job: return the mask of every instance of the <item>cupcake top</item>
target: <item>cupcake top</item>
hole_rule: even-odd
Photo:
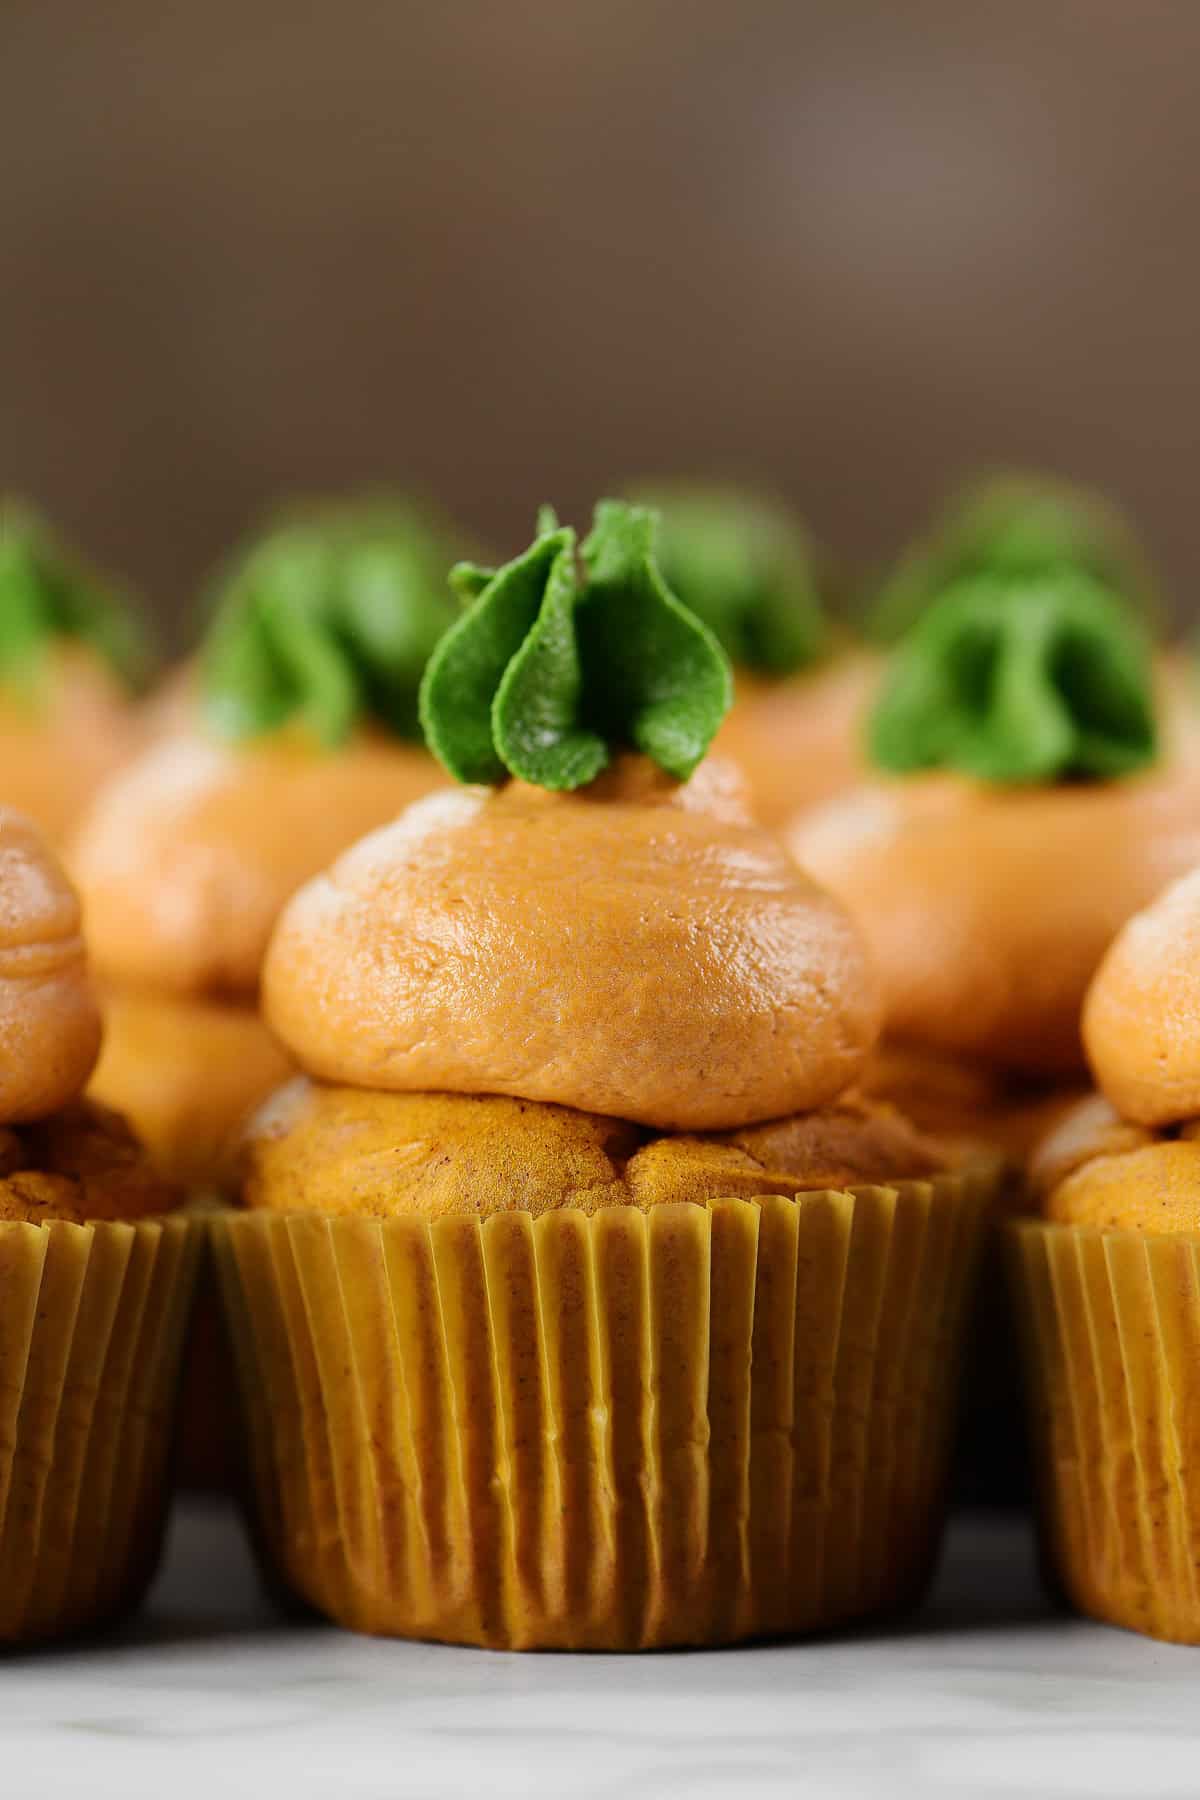
[[[736,763],[747,780],[753,814],[772,829],[782,826],[800,807],[814,804],[860,780],[863,772],[862,723],[879,678],[879,654],[839,632],[826,615],[829,574],[804,527],[786,507],[764,496],[733,488],[681,482],[648,484],[637,492],[661,510],[657,559],[668,586],[717,636],[736,670],[736,702],[720,732],[714,751]]]
[[[664,580],[673,593],[715,634],[736,670],[771,679],[796,673],[821,661],[832,648],[832,634],[825,615],[821,564],[806,529],[788,508],[766,496],[735,487],[682,481],[638,484],[634,498],[660,513],[656,556]]]
[[[730,671],[714,638],[664,585],[654,557],[654,516],[644,509],[604,503],[577,564],[574,536],[547,517],[532,548],[493,576],[471,578],[478,598],[431,658],[421,697],[428,741],[468,791],[430,798],[355,848],[299,894],[282,915],[263,973],[267,1019],[302,1067],[320,1078],[372,1088],[518,1096],[671,1130],[720,1130],[819,1106],[851,1084],[878,1032],[878,1000],[862,946],[844,911],[797,871],[778,842],[748,820],[719,764],[697,767],[730,701]]]
[[[1093,1095],[1078,1104],[1042,1142],[1032,1163],[1033,1188],[1045,1216],[1055,1222],[1111,1230],[1131,1230],[1151,1234],[1200,1230],[1200,1120],[1156,1132],[1121,1117],[1103,1095]]]
[[[441,772],[417,740],[416,693],[430,649],[459,611],[446,580],[452,557],[445,537],[408,508],[377,503],[319,510],[277,526],[235,563],[220,590],[187,723],[174,723],[104,789],[75,841],[71,862],[83,892],[94,961],[104,978],[183,995],[246,995],[254,993],[271,928],[290,893],[345,846],[442,782]]]
[[[1124,1118],[1147,1127],[1169,1125],[1200,1117],[1200,867],[1169,886],[1151,905],[1128,921],[1109,950],[1088,992],[1084,1013],[1084,1038],[1090,1062],[1102,1092]]]
[[[1029,471],[998,471],[977,478],[949,498],[928,529],[900,557],[879,586],[866,619],[868,635],[876,643],[891,645],[901,641],[930,605],[961,582],[982,576],[1021,583],[1066,568],[1079,570],[1125,598],[1141,618],[1162,619],[1163,605],[1157,578],[1136,532],[1118,507],[1102,495],[1056,476]]]
[[[65,874],[29,821],[9,808],[0,808],[0,1127],[45,1118],[78,1097],[96,1062],[100,1044],[100,1018],[88,977],[78,899]]]
[[[788,841],[802,864],[846,901],[867,933],[883,977],[888,1032],[899,1038],[1030,1075],[1068,1073],[1084,1064],[1078,1017],[1088,981],[1119,926],[1170,879],[1200,859],[1200,794],[1183,771],[1155,766],[1157,743],[1151,660],[1145,635],[1129,607],[1086,569],[1065,567],[1010,581],[991,574],[966,580],[933,603],[898,650],[870,723],[870,750],[885,776],[794,822]]]
[[[130,698],[146,667],[145,646],[129,599],[67,550],[32,511],[0,496],[0,792],[3,802],[24,811],[57,842],[67,834],[96,788],[134,748],[134,724]]]
[[[280,1089],[257,1113],[242,1144],[243,1201],[248,1207],[378,1216],[463,1214],[476,1217],[517,1210],[536,1216],[566,1205],[588,1213],[614,1204],[648,1208],[667,1203],[889,1184],[943,1172],[952,1165],[945,1150],[892,1111],[850,1094],[805,1115],[712,1135],[660,1137],[623,1119],[494,1095],[399,1093],[319,1084],[299,1077]]]

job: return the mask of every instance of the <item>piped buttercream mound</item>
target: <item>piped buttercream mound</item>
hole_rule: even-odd
[[[822,1106],[852,1084],[877,1036],[880,1004],[867,954],[844,909],[798,870],[779,843],[745,817],[716,761],[679,786],[632,755],[581,792],[555,794],[514,782],[499,790],[469,789],[430,798],[364,841],[298,894],[284,912],[266,960],[263,993],[268,1022],[302,1067],[319,1079],[382,1089],[519,1096],[671,1130],[723,1130]]]
[[[1148,907],[1130,919],[1110,949],[1089,990],[1084,1013],[1084,1038],[1090,1061],[1103,1092],[1121,1115],[1142,1125],[1160,1126],[1200,1117],[1200,867],[1175,882]]]
[[[0,1126],[42,1119],[78,1096],[96,1061],[100,1043],[100,1018],[88,977],[78,898],[63,870],[24,815],[0,807]]]

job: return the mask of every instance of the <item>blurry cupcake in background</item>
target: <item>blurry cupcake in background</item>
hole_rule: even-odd
[[[135,1605],[157,1563],[169,1493],[168,1466],[177,1374],[199,1247],[197,1228],[182,1217],[165,1218],[177,1195],[158,1175],[120,1117],[80,1098],[100,1045],[100,1016],[88,982],[77,896],[28,819],[0,807],[0,1644],[25,1643],[99,1625]]]
[[[928,606],[962,581],[987,576],[1022,582],[1052,569],[1073,568],[1089,575],[1107,589],[1122,596],[1130,611],[1155,630],[1165,624],[1165,606],[1156,574],[1136,531],[1118,507],[1097,492],[1052,475],[1009,471],[977,477],[944,503],[928,529],[901,555],[876,590],[866,616],[869,639],[885,647],[895,646],[916,625]]]
[[[904,640],[928,607],[963,583],[985,577],[1006,584],[1011,592],[1057,571],[1074,570],[1088,576],[1118,598],[1146,630],[1154,646],[1154,677],[1160,754],[1163,760],[1200,763],[1200,686],[1193,653],[1168,641],[1168,609],[1159,579],[1141,537],[1123,511],[1102,493],[1048,473],[1008,471],[977,477],[946,502],[928,529],[901,555],[876,590],[863,620],[867,640],[886,649]]]
[[[312,509],[276,524],[236,559],[222,581],[190,690],[178,688],[170,718],[148,746],[99,794],[72,845],[72,867],[81,887],[93,960],[104,991],[106,1042],[92,1090],[98,1098],[127,1112],[166,1171],[193,1186],[220,1182],[231,1133],[245,1112],[282,1077],[287,1063],[257,1014],[257,989],[262,958],[277,915],[293,891],[349,843],[442,781],[441,771],[420,742],[416,693],[429,652],[458,613],[447,579],[458,546],[416,509],[382,500]]]
[[[1200,784],[1185,764],[1162,757],[1150,639],[1125,597],[1081,567],[1064,564],[1038,572],[964,575],[923,610],[894,653],[869,723],[868,744],[878,777],[792,823],[788,842],[803,865],[850,906],[872,945],[886,993],[886,1048],[869,1083],[938,1129],[986,1129],[1018,1151],[1045,1125],[1045,1110],[1086,1073],[1078,1018],[1087,985],[1119,926],[1170,879],[1200,859]]]
[[[828,567],[802,523],[787,507],[762,495],[730,487],[666,482],[635,487],[635,497],[660,511],[658,559],[667,585],[715,634],[735,669],[735,704],[721,732],[716,751],[739,765],[748,783],[756,815],[771,827],[858,780],[863,772],[862,720],[878,679],[879,659],[828,616],[831,584]]]
[[[1073,1603],[1094,1617],[1176,1642],[1200,1643],[1200,1173],[1200,872],[1197,868],[1128,922],[1108,953],[1087,994],[1083,1032],[1100,1092],[1084,1101],[1041,1146],[1032,1167],[1040,1217],[1011,1231],[1011,1276],[1024,1343],[1047,1556]]]
[[[545,516],[532,548],[496,573],[466,580],[476,600],[431,658],[421,705],[428,741],[464,788],[426,799],[352,849],[287,905],[263,972],[266,1016],[303,1071],[260,1110],[244,1143],[242,1211],[221,1213],[213,1229],[243,1385],[263,1540],[287,1582],[340,1623],[363,1630],[493,1646],[633,1649],[811,1630],[914,1602],[936,1555],[964,1320],[983,1213],[997,1178],[994,1158],[967,1162],[853,1091],[878,1029],[878,992],[850,919],[746,812],[734,777],[704,756],[731,699],[730,672],[715,639],[666,587],[655,562],[652,513],[604,502],[577,561],[574,534]]]
[[[927,1130],[990,1142],[1020,1162],[1087,1084],[1079,1017],[1088,983],[1117,930],[1168,880],[1200,859],[1200,783],[1180,759],[1164,760],[1155,705],[1154,660],[1147,629],[1125,596],[1076,563],[1029,564],[962,575],[921,611],[893,654],[868,729],[877,778],[793,823],[787,838],[801,864],[849,906],[872,948],[885,993],[885,1042],[862,1080],[865,1093],[893,1101]],[[1015,1500],[1025,1494],[1024,1447],[1002,1285],[989,1281],[980,1315],[961,1472],[962,1494],[990,1502]],[[1027,1203],[1019,1183],[1005,1194],[1006,1207]]]
[[[98,788],[130,754],[138,739],[132,698],[146,671],[145,643],[131,602],[111,581],[93,572],[59,542],[34,512],[13,500],[0,498],[0,802],[22,809],[55,844],[64,842]]]

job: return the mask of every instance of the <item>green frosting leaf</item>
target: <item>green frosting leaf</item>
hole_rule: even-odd
[[[670,589],[713,631],[736,666],[772,675],[784,675],[817,661],[830,647],[815,556],[808,534],[786,510],[766,499],[731,488],[668,485],[634,490],[636,499],[661,511],[657,550],[659,567]]]
[[[430,660],[421,690],[421,717],[428,745],[451,774],[462,782],[499,783],[509,774],[551,790],[571,790],[593,781],[621,745],[639,749],[677,779],[685,779],[702,759],[732,699],[732,673],[715,637],[668,589],[655,560],[656,514],[619,501],[604,501],[596,507],[593,529],[577,559],[575,533],[544,512],[531,548],[489,577],[467,564],[452,576],[458,591],[474,597],[470,610],[446,635]]]
[[[245,552],[221,582],[212,626],[202,656],[205,703],[210,723],[220,735],[237,740],[268,733],[290,722],[301,724],[330,748],[344,741],[358,723],[369,717],[400,738],[420,738],[417,693],[430,652],[460,613],[447,579],[455,553],[450,532],[414,507],[401,502],[373,501],[327,506],[277,524]]]
[[[137,686],[146,673],[148,662],[146,643],[138,617],[126,593],[93,571],[60,543],[33,511],[9,499],[0,501],[0,678],[35,695],[45,666],[46,652],[55,639],[74,639],[88,644],[129,687]]]
[[[939,523],[900,560],[877,594],[866,623],[869,635],[878,643],[896,643],[935,599],[960,581],[982,574],[1023,579],[1063,567],[1084,571],[1122,597],[1132,611],[1152,621],[1161,621],[1164,609],[1158,585],[1144,550],[1121,512],[1101,496],[1051,477],[1012,474],[992,476],[971,486],[949,505]]]
[[[895,655],[869,723],[870,751],[877,764],[896,773],[944,766],[996,783],[1043,783],[1066,777],[1110,778],[1126,775],[1153,762],[1156,752],[1151,656],[1146,635],[1118,597],[1081,569],[1060,569],[1025,579],[993,573],[963,580],[927,608]]]

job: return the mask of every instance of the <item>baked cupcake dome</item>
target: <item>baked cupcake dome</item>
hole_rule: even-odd
[[[1177,1642],[1200,1643],[1194,1572],[1200,1551],[1195,1470],[1189,1448],[1200,1431],[1200,1395],[1195,1348],[1200,1325],[1195,1263],[1200,1243],[1200,1094],[1194,1082],[1194,1039],[1200,1035],[1192,964],[1200,917],[1200,886],[1193,873],[1177,882],[1122,929],[1090,986],[1084,1033],[1101,1091],[1082,1103],[1043,1143],[1032,1167],[1042,1221],[1024,1225],[1012,1242],[1012,1278],[1024,1335],[1044,1497],[1043,1522],[1049,1553],[1076,1605],[1099,1618]]]
[[[62,845],[99,787],[134,750],[138,736],[132,697],[147,664],[143,645],[130,601],[62,546],[30,509],[0,495],[0,802],[27,814],[52,842]]]
[[[154,1572],[166,1509],[173,1394],[195,1269],[199,1238],[183,1219],[163,1218],[177,1196],[154,1172],[122,1119],[79,1099],[99,1047],[99,1015],[86,972],[77,899],[62,871],[26,819],[0,808],[0,1262],[4,1326],[0,1334],[0,1643],[24,1643],[97,1625],[134,1605]]]
[[[338,1620],[361,1629],[492,1645],[633,1648],[811,1628],[910,1601],[924,1584],[937,1540],[952,1374],[990,1167],[969,1171],[890,1113],[841,1092],[869,1051],[876,1004],[869,969],[843,917],[743,815],[715,767],[696,767],[728,701],[728,674],[711,639],[660,583],[647,515],[604,506],[577,571],[572,537],[548,521],[531,550],[491,578],[430,663],[423,699],[427,733],[454,773],[521,780],[418,805],[290,902],[269,951],[263,997],[272,1023],[308,1072],[261,1109],[245,1140],[243,1214],[220,1219],[215,1238],[243,1381],[263,1532],[286,1579]],[[694,978],[714,942],[730,944],[715,1006]],[[277,1275],[286,1262],[306,1297],[301,1317]],[[643,978],[651,957],[665,965],[657,992]]]

